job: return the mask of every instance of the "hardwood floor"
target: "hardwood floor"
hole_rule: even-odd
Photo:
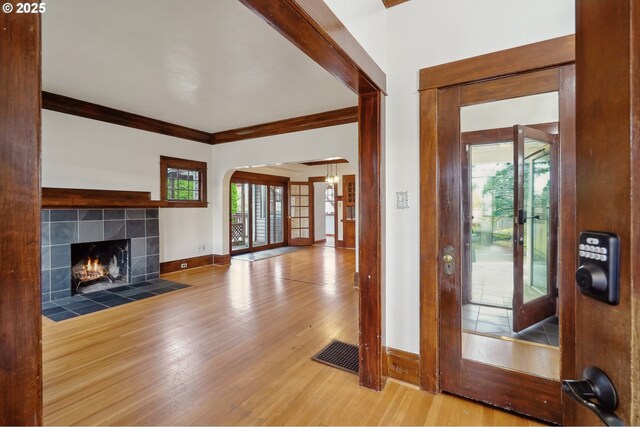
[[[333,339],[356,343],[358,338],[357,290],[352,287],[356,251],[314,247],[258,262],[234,261],[230,267],[205,267],[162,276],[193,287],[57,323],[43,317],[44,403],[45,425],[209,425],[213,424],[312,425],[538,425],[529,420],[449,395],[433,395],[390,381],[381,393],[359,387],[357,376],[311,361],[310,357]]]

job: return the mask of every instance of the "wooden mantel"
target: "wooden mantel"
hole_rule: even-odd
[[[89,209],[102,208],[158,208],[164,206],[164,202],[157,200],[151,200],[150,192],[107,190],[72,189],[66,188],[42,188],[42,209],[81,209],[85,208]]]

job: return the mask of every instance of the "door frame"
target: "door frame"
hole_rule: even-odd
[[[233,173],[230,179],[230,184],[249,184],[249,222],[248,226],[249,230],[249,247],[244,249],[233,250],[233,246],[231,228],[231,203],[229,203],[229,248],[231,256],[241,254],[254,252],[286,246],[289,244],[288,233],[288,206],[287,202],[288,194],[288,184],[290,180],[288,177],[247,172],[240,170]],[[280,186],[284,187],[283,200],[284,208],[283,217],[283,226],[284,238],[283,242],[279,243],[265,245],[254,248],[251,239],[253,222],[251,209],[252,201],[252,184],[261,185],[267,185],[268,190],[267,209],[267,216],[270,212],[269,188],[272,186]],[[270,234],[270,221],[267,221],[267,233]]]
[[[439,110],[439,91],[454,86],[496,79],[519,74],[526,84],[527,73],[562,66],[571,66],[575,61],[575,37],[571,35],[420,70],[420,163],[421,167],[420,186],[420,266],[420,320],[421,324],[420,341],[420,381],[422,389],[436,393],[441,392],[440,345],[440,310],[441,298],[439,285],[440,263],[440,235],[442,218],[441,211],[444,201],[438,191],[446,177],[440,174],[440,157],[448,144],[439,144],[438,114],[445,112]],[[569,284],[565,286],[566,292],[561,301],[564,321],[561,330],[563,350],[561,364],[561,372],[573,372],[574,357],[573,308],[571,296],[576,290]],[[575,129],[563,127],[560,131],[561,139],[567,147],[562,163],[566,163],[567,172],[570,176],[575,163],[570,160],[575,157]],[[565,216],[575,213],[575,207],[568,201],[575,200],[575,185],[563,185],[558,197],[565,201],[560,208]],[[574,260],[575,246],[572,238],[565,238],[558,249],[565,259]],[[563,262],[558,270],[560,277],[573,277],[572,262]],[[575,77],[562,80],[563,89],[572,89],[575,82]],[[560,96],[560,109],[566,109],[573,101]],[[570,223],[562,232],[567,236],[574,236],[575,230]],[[501,375],[488,369],[487,375]],[[457,110],[449,113],[459,114]]]

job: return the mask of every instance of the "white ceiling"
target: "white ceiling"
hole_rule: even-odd
[[[42,16],[43,36],[43,90],[210,132],[214,132],[357,105],[355,95],[237,0],[56,0],[47,3],[47,12]]]

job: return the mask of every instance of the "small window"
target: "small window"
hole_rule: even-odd
[[[207,164],[204,162],[161,156],[160,160],[161,170],[161,197],[167,206],[176,207],[207,207],[206,183],[207,169]]]
[[[334,215],[335,203],[335,198],[334,187],[330,186],[326,188],[325,195],[325,214],[328,215]]]

